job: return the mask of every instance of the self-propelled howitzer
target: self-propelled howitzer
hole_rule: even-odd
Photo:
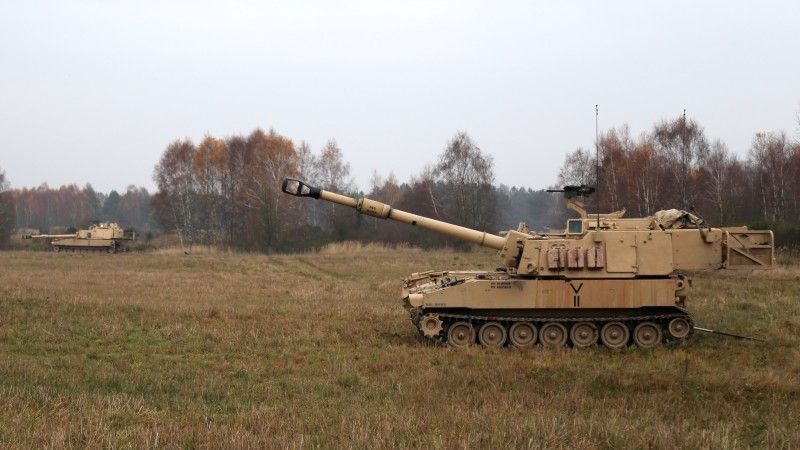
[[[645,348],[688,340],[694,326],[685,303],[692,284],[686,273],[704,270],[770,268],[774,263],[773,236],[770,230],[750,230],[745,227],[713,228],[692,213],[676,210],[665,210],[644,218],[623,218],[624,210],[608,214],[588,214],[581,199],[594,191],[588,186],[566,186],[563,190],[568,206],[579,214],[579,218],[569,220],[564,232],[540,234],[531,231],[523,224],[501,236],[455,225],[395,209],[389,205],[365,198],[356,199],[313,187],[299,180],[285,179],[281,190],[288,194],[325,200],[354,208],[360,213],[382,219],[391,219],[498,250],[502,267],[494,271],[431,271],[413,274],[403,280],[403,300],[415,326],[425,339],[458,347],[479,343],[490,348],[508,345],[523,347],[536,345],[588,347],[599,343],[611,348],[622,348],[632,343]]]
[[[83,229],[71,234],[53,234],[23,235],[22,239],[51,239],[51,246],[55,252],[104,253],[115,253],[127,250],[124,242],[135,240],[135,232],[128,233],[116,223],[101,222],[93,224],[87,229]]]

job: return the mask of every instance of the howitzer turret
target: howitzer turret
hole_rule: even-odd
[[[125,241],[135,240],[135,233],[127,233],[116,223],[103,223],[92,224],[88,229],[80,230],[75,233],[69,234],[51,234],[23,235],[22,239],[52,239],[51,244],[52,248],[56,252],[66,251],[71,252],[90,252],[113,253],[126,250]]]
[[[591,346],[599,342],[608,347],[621,348],[632,342],[641,347],[681,342],[689,338],[693,325],[685,303],[691,284],[686,272],[702,270],[769,268],[774,264],[773,235],[769,230],[750,230],[746,227],[712,228],[691,212],[668,209],[644,218],[623,218],[625,210],[607,214],[588,214],[582,199],[594,192],[593,187],[569,185],[562,190],[568,206],[579,214],[580,218],[568,220],[566,229],[559,233],[539,234],[531,231],[523,224],[501,236],[452,224],[394,209],[389,205],[365,198],[356,199],[313,187],[299,180],[285,179],[281,190],[292,195],[325,200],[354,208],[359,212],[377,218],[395,220],[499,251],[502,267],[496,271],[432,271],[413,274],[404,280],[403,301],[423,338],[455,346],[469,345],[477,341],[486,346],[512,345],[522,347],[539,343],[546,346]]]

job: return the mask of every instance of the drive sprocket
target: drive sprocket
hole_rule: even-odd
[[[444,325],[438,314],[425,314],[419,322],[419,328],[421,333],[426,337],[430,338],[434,338],[438,336],[443,331]]]

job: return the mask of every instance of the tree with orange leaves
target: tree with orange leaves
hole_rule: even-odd
[[[283,177],[298,177],[298,159],[292,140],[271,130],[267,134],[258,128],[248,136],[249,160],[245,170],[242,201],[249,213],[249,223],[251,230],[252,242],[257,247],[266,251],[273,251],[278,245],[281,234],[285,232],[291,223],[288,219],[290,196],[280,195],[280,187]]]
[[[197,213],[198,225],[202,230],[206,243],[218,243],[225,233],[222,227],[225,222],[222,217],[223,205],[226,200],[223,196],[223,187],[227,173],[228,148],[225,141],[211,136],[206,136],[197,147],[194,159],[194,176],[197,182],[198,192]]]

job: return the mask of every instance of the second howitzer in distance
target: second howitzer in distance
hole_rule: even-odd
[[[67,234],[54,234],[22,235],[23,239],[52,239],[51,244],[54,252],[68,251],[66,252],[95,253],[115,253],[128,250],[124,243],[127,241],[135,240],[135,233],[127,233],[116,223],[107,223],[104,222],[91,225],[88,229],[79,230],[75,233]]]
[[[621,348],[633,344],[647,348],[686,341],[692,333],[693,324],[685,302],[692,286],[687,272],[714,270],[768,268],[774,264],[773,235],[770,230],[750,230],[746,227],[715,228],[709,226],[693,213],[677,210],[665,210],[644,218],[623,218],[624,210],[608,214],[588,214],[581,199],[595,191],[588,186],[566,186],[563,191],[568,207],[579,213],[579,218],[568,220],[564,232],[541,234],[530,231],[524,223],[502,236],[455,225],[395,209],[389,205],[366,198],[356,199],[313,187],[299,180],[285,179],[281,190],[287,194],[324,200],[354,208],[360,213],[381,219],[390,219],[498,250],[502,266],[495,271],[431,271],[412,274],[403,280],[402,298],[414,325],[425,339],[458,347],[479,343],[487,347],[513,346],[524,347],[536,345],[588,347],[598,343],[611,348]]]

